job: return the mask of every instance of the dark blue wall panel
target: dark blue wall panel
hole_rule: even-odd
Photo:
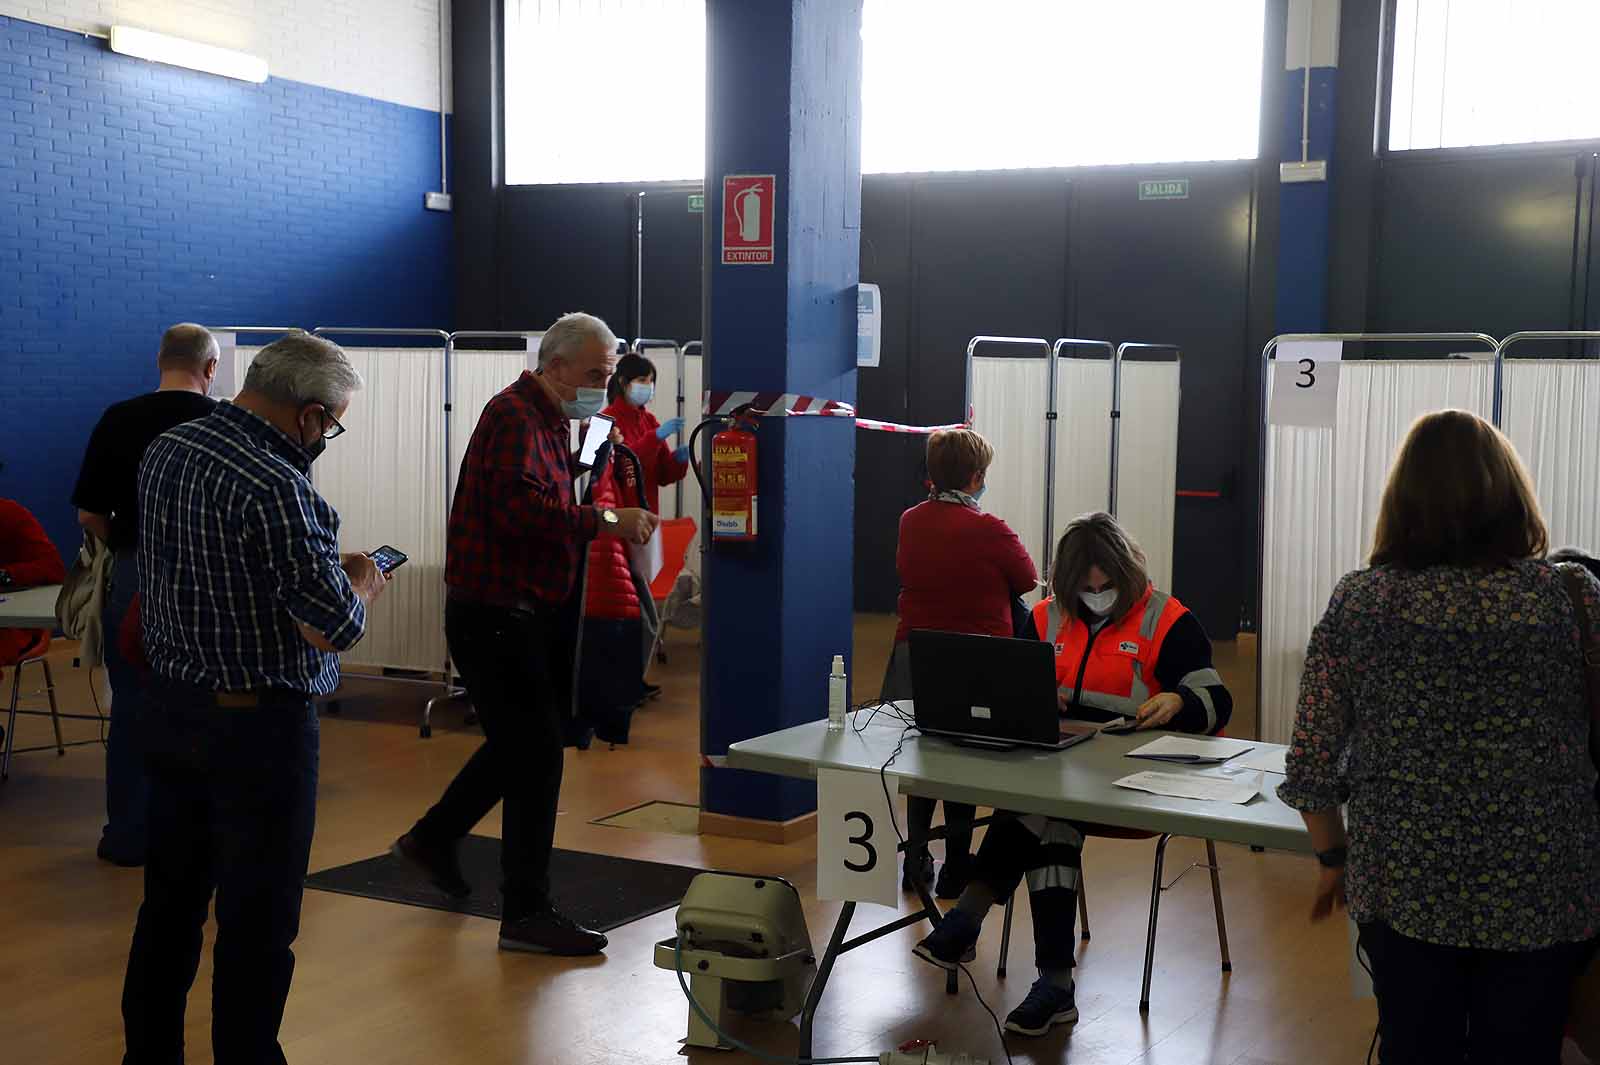
[[[89,429],[106,404],[154,386],[154,355],[161,330],[173,322],[452,327],[451,217],[423,210],[423,193],[438,186],[439,114],[279,79],[254,85],[110,54],[101,41],[0,17],[0,493],[30,506],[65,551],[78,537],[68,498]]]
[[[1326,329],[1330,199],[1331,181],[1283,184],[1280,193],[1278,276],[1276,290],[1276,332],[1319,332]],[[1310,100],[1309,159],[1332,161],[1335,129],[1337,68],[1313,68]],[[1302,129],[1301,115],[1304,69],[1286,71],[1282,83],[1284,100],[1292,106],[1284,106],[1283,161],[1299,161]]]

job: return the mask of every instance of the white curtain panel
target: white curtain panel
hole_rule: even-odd
[[[1512,359],[1506,360],[1502,411],[1504,428],[1530,470],[1550,532],[1552,547],[1577,546],[1592,554],[1600,551],[1600,361],[1593,359]]]
[[[676,399],[678,370],[675,358],[670,350],[652,350],[647,353],[657,368],[657,388],[650,410],[663,425],[678,415]],[[689,355],[684,358],[684,431],[670,442],[675,447],[688,445],[690,433],[703,418],[703,362],[700,355]],[[698,527],[703,528],[702,490],[691,469],[682,482],[683,513],[696,519]],[[676,486],[663,488],[660,494],[661,514],[664,519],[679,517]],[[698,533],[689,546],[685,564],[685,570],[700,575],[700,541]],[[702,444],[710,430],[700,435]]]
[[[1047,448],[1048,363],[1044,358],[977,357],[972,358],[973,426],[995,449],[995,459],[988,473],[986,493],[982,502],[984,510],[1005,520],[1027,548],[1042,573],[1044,563],[1045,463]]]
[[[219,400],[232,400],[243,385],[248,369],[262,346],[238,346],[233,349],[233,358],[231,387],[212,390],[212,398]]]
[[[1112,396],[1112,364],[1109,358],[1070,357],[1057,359],[1057,419],[1054,518],[1049,548],[1052,554],[1062,531],[1070,521],[1084,513],[1108,510],[1110,493],[1110,444]]]
[[[1176,491],[1176,474],[1180,402],[1180,364],[1175,361],[1124,361],[1122,369],[1121,431],[1119,447],[1117,517],[1146,553],[1151,577],[1157,588],[1171,591]]]
[[[457,477],[469,442],[484,408],[493,397],[517,380],[527,367],[530,355],[522,351],[495,351],[455,348],[452,358],[451,377],[452,411],[450,427],[451,454],[448,473],[452,500]]]
[[[365,383],[346,416],[347,434],[333,441],[311,469],[314,486],[340,514],[342,552],[368,551],[389,543],[410,557],[370,612],[366,637],[342,659],[348,664],[435,671],[443,669],[447,654],[443,629],[445,540],[447,517],[444,483],[443,348],[344,348]]]
[[[1476,358],[1472,360],[1389,361],[1365,360],[1342,363],[1335,429],[1270,426],[1267,437],[1264,564],[1260,626],[1261,740],[1283,743],[1290,739],[1307,642],[1340,576],[1363,565],[1370,550],[1379,500],[1393,456],[1413,421],[1422,414],[1444,408],[1464,408],[1488,418],[1492,410],[1493,362]]]

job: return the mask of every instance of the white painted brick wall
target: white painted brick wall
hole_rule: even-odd
[[[440,44],[438,3],[445,4],[445,101],[449,107],[449,0],[0,0],[0,14],[70,30],[103,33],[114,23],[131,25],[254,54],[267,59],[270,75],[435,111],[440,107]]]

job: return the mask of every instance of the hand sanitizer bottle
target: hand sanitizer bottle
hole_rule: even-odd
[[[847,681],[843,655],[834,655],[832,663],[828,692],[828,732],[839,732],[844,730],[845,724],[847,693]]]

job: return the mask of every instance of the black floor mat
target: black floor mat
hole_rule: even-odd
[[[551,876],[556,907],[585,927],[604,932],[672,907],[681,900],[691,880],[703,870],[558,849],[552,853]],[[495,919],[501,918],[500,871],[500,840],[472,835],[463,840],[460,851],[462,870],[475,891],[468,899],[454,900],[428,883],[398,859],[388,854],[311,874],[305,882],[308,888]]]

